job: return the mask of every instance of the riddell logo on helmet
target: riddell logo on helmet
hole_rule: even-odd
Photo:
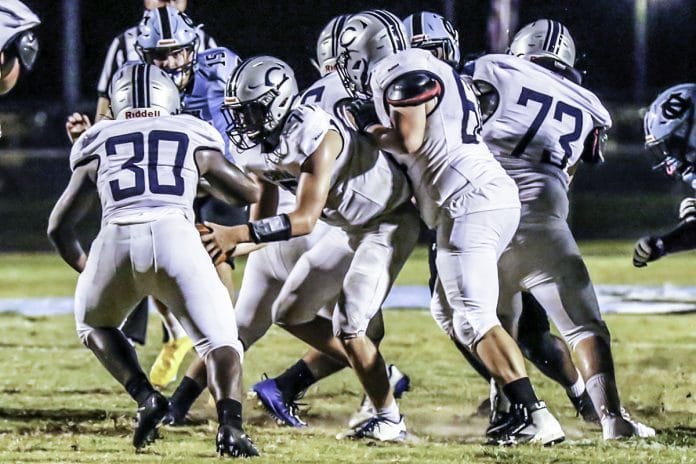
[[[147,108],[141,108],[143,109],[126,110],[125,115],[125,119],[145,117],[156,117],[161,115],[160,110],[153,109]]]

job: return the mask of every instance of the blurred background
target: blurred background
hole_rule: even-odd
[[[394,0],[390,1],[338,0],[190,0],[187,11],[195,23],[202,23],[220,46],[228,47],[244,58],[259,54],[276,55],[292,65],[302,88],[318,77],[309,60],[315,53],[315,43],[320,30],[333,16],[373,8],[386,8],[402,18],[417,11],[436,11],[450,20],[459,32],[463,57],[494,51],[504,52],[510,38],[520,26],[539,18],[554,19],[566,24],[575,40],[579,58],[577,66],[586,71],[585,86],[596,93],[609,109],[614,120],[604,165],[580,167],[571,188],[571,225],[578,239],[632,239],[648,232],[658,232],[675,223],[679,199],[689,193],[686,187],[651,170],[652,161],[642,147],[642,112],[659,91],[671,85],[696,80],[696,0]],[[143,12],[143,1],[23,0],[43,20],[37,31],[42,49],[31,75],[24,75],[14,91],[0,100],[0,251],[51,249],[45,235],[48,213],[69,179],[68,157],[70,146],[64,131],[65,116],[74,111],[84,112],[93,118],[97,99],[96,87],[107,49],[116,35],[139,22]],[[99,221],[97,212],[84,229],[85,237],[92,237]]]

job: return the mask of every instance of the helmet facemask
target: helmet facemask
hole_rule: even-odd
[[[225,103],[221,109],[228,124],[226,132],[233,144],[242,150],[248,150],[260,144],[280,126],[281,121],[276,120],[273,116],[271,106],[274,101],[279,95],[278,90],[272,89],[255,100],[244,102]],[[226,97],[226,102],[234,99]]]
[[[146,49],[141,48],[136,45],[137,50],[144,62],[157,66],[167,73],[181,91],[187,86],[190,81],[197,58],[198,37],[192,43],[183,46],[161,47]],[[176,65],[171,66],[172,63]]]
[[[680,179],[688,183],[694,183],[696,180],[696,147],[690,146],[689,142],[691,131],[694,130],[693,123],[693,115],[688,114],[680,124],[669,134],[659,139],[650,134],[646,117],[646,149],[656,158],[657,162],[653,167],[654,170],[663,170],[667,176],[676,179]],[[693,112],[693,106],[690,111]]]
[[[364,99],[371,98],[371,91],[369,81],[368,65],[367,60],[360,58],[351,62],[350,57],[351,51],[346,50],[339,55],[336,61],[336,70],[347,92],[354,98]]]

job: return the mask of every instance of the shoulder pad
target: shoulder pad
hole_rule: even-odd
[[[282,131],[282,136],[289,147],[293,147],[300,155],[308,156],[312,154],[323,140],[325,135],[331,127],[333,120],[331,116],[320,108],[314,105],[301,105],[292,110],[288,116]]]
[[[239,56],[227,48],[221,47],[211,48],[199,53],[197,58],[199,71],[206,75],[210,79],[218,78],[226,81],[227,79],[240,62]]]
[[[416,106],[441,95],[443,86],[439,78],[434,74],[427,71],[418,70],[405,73],[392,81],[389,85],[386,93],[387,103],[393,106]]]

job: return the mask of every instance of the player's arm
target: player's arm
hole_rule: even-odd
[[[201,176],[210,183],[211,187],[218,197],[228,203],[237,205],[241,203],[245,204],[254,203],[259,200],[259,187],[255,180],[243,172],[236,166],[225,159],[221,152],[217,150],[207,149],[200,149],[195,152],[195,160]]]
[[[696,212],[692,212],[686,215],[677,227],[668,233],[661,236],[651,236],[642,238],[635,244],[633,259],[633,265],[636,267],[645,267],[648,262],[654,261],[666,255],[689,250],[696,249]]]
[[[72,267],[79,272],[83,271],[87,257],[79,241],[75,230],[75,226],[91,208],[96,192],[95,179],[99,161],[97,158],[74,169],[68,185],[54,207],[49,218],[47,234],[50,240],[62,258]]]
[[[329,130],[317,148],[302,165],[296,197],[296,209],[288,214],[281,214],[250,222],[245,225],[228,227],[206,222],[205,225],[211,229],[209,233],[201,233],[201,237],[206,249],[216,263],[224,261],[228,253],[233,252],[238,244],[247,242],[262,243],[285,240],[310,233],[313,229],[320,216],[329,192],[331,176],[335,160],[342,148],[343,140],[335,130]]]
[[[278,186],[276,185],[254,176],[256,179],[260,187],[260,200],[257,202],[251,205],[249,217],[250,221],[254,221],[270,217],[277,214],[277,210],[279,198]]]

